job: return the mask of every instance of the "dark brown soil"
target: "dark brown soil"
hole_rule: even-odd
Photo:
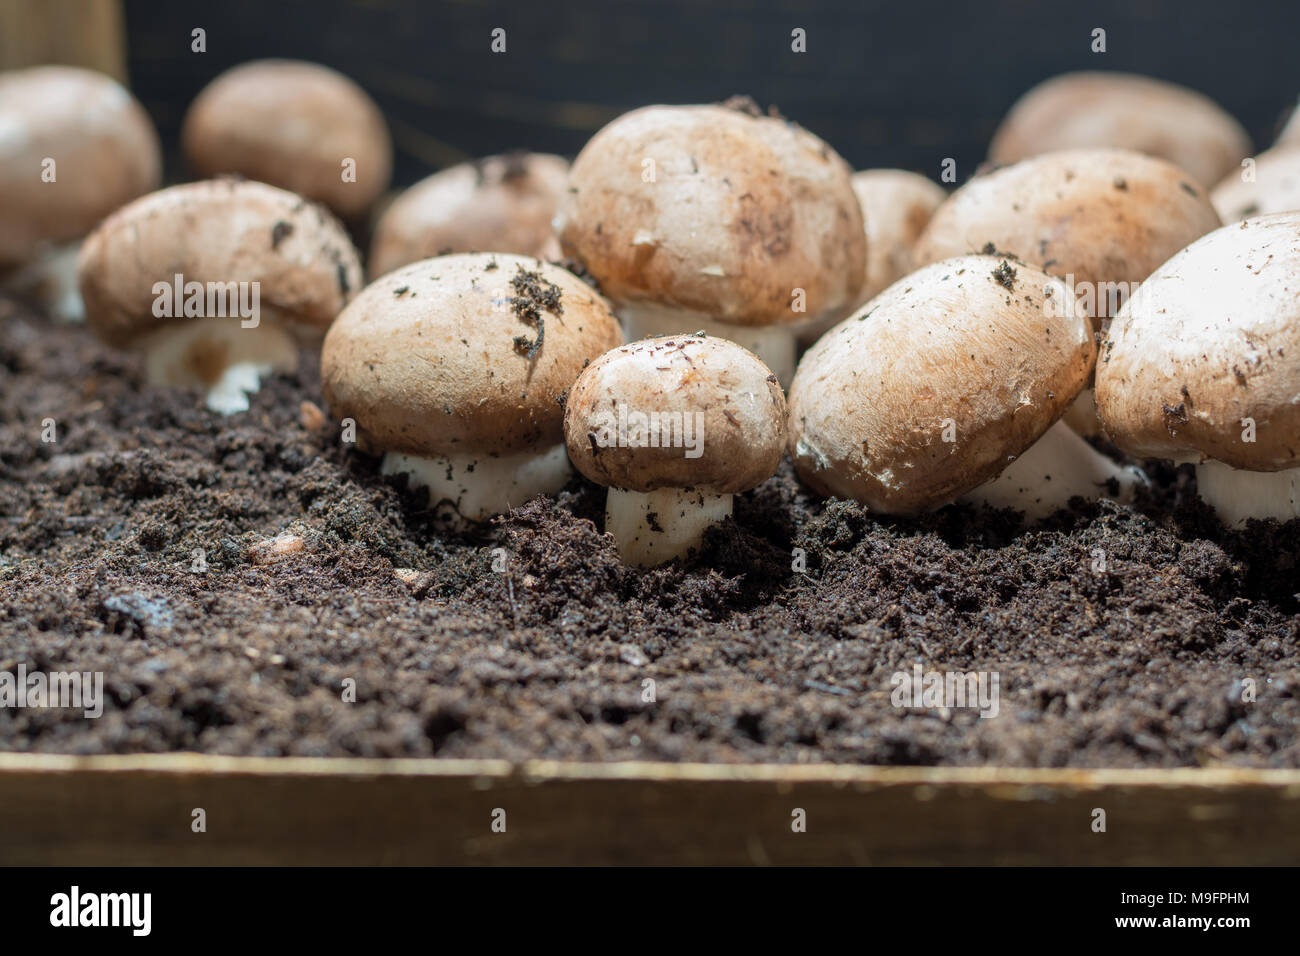
[[[0,669],[104,671],[108,702],[98,721],[71,710],[0,709],[0,749],[84,753],[192,750],[230,754],[359,755],[1058,766],[1300,765],[1300,523],[1227,534],[1196,500],[1187,471],[1158,469],[1158,490],[1137,509],[1089,503],[1040,530],[1020,531],[1008,515],[951,508],[917,521],[877,520],[853,505],[810,500],[787,469],[738,503],[736,520],[715,535],[698,561],[648,572],[625,568],[598,529],[603,492],[577,479],[556,501],[535,500],[478,538],[441,535],[423,497],[377,475],[375,464],[339,442],[337,428],[306,429],[299,404],[320,401],[315,367],[270,383],[248,413],[224,419],[202,410],[193,394],[142,387],[136,359],[104,348],[83,330],[53,328],[9,303],[0,303]],[[1001,694],[999,716],[892,707],[890,676],[920,661],[926,669],[997,671]],[[41,442],[42,420],[53,418],[58,443]],[[807,571],[792,571],[793,548],[804,549]],[[505,573],[493,571],[494,548],[505,548]],[[1258,700],[1242,700],[1247,678],[1258,685]],[[303,539],[273,546],[264,542],[285,532]],[[346,680],[355,680],[356,703],[343,701]],[[208,570],[191,570],[201,548]],[[1092,570],[1099,549],[1107,570]]]

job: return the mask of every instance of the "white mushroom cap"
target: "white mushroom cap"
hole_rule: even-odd
[[[993,137],[989,159],[1001,165],[1051,151],[1076,148],[1113,147],[1129,149],[1168,160],[1181,167],[1207,188],[1227,175],[1251,150],[1250,138],[1242,126],[1212,100],[1193,90],[1149,77],[1115,72],[1077,72],[1058,75],[1029,90],[1012,108]]]
[[[1112,324],[1099,359],[1097,375],[1098,410],[1106,433],[1118,446],[1136,456],[1180,460],[1216,459],[1240,470],[1273,471],[1300,467],[1300,211],[1246,220],[1208,234],[1163,264],[1137,291]]]
[[[1216,186],[1210,197],[1225,224],[1234,223],[1249,218],[1300,209],[1300,143],[1288,147],[1281,147],[1266,151],[1255,158],[1253,168],[1238,170],[1230,174]]]
[[[861,211],[851,185],[851,169],[824,141],[791,122],[727,105],[698,106],[649,106],[621,116],[596,134],[575,160],[557,224],[564,251],[586,267],[620,311],[626,303],[654,303],[739,326],[795,325],[850,307],[864,279],[865,242]],[[805,312],[792,308],[796,288],[803,290]]]
[[[401,193],[385,211],[375,227],[369,263],[370,276],[379,276],[408,263],[448,253],[501,252],[547,259],[560,259],[560,250],[552,222],[568,184],[568,162],[560,156],[519,152],[458,164],[430,176]]]
[[[1044,434],[1086,384],[1096,351],[1087,318],[1052,306],[1048,299],[1061,293],[1061,284],[1036,268],[990,256],[964,256],[927,266],[899,281],[824,336],[803,356],[790,391],[790,451],[799,476],[818,493],[855,499],[882,513],[909,514],[936,508],[994,478]]]
[[[232,173],[274,185],[323,203],[343,217],[353,217],[363,213],[387,187],[392,169],[392,146],[387,126],[377,105],[353,80],[334,70],[318,64],[291,60],[260,60],[239,65],[218,76],[199,95],[187,111],[182,132],[182,145],[188,163],[200,178]],[[345,179],[345,161],[355,162],[355,177]]]
[[[0,73],[0,266],[29,261],[45,243],[79,239],[115,209],[158,186],[162,164],[159,140],[147,113],[123,86],[103,74],[70,67],[48,66]],[[43,181],[46,160],[54,160],[54,182]]]

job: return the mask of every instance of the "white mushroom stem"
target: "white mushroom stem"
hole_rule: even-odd
[[[732,515],[734,495],[695,490],[667,488],[644,493],[609,487],[607,497],[605,530],[614,537],[620,556],[626,563],[644,567],[652,567],[676,558],[685,558],[692,549],[698,549],[708,528]]]
[[[179,320],[150,334],[143,342],[146,378],[153,385],[200,387],[206,389],[205,404],[212,411],[227,415],[249,410],[249,396],[260,388],[262,378],[276,371],[292,371],[297,367],[299,346],[292,334],[280,324],[263,316],[256,326],[246,327],[234,319],[201,319]]]
[[[77,258],[80,247],[80,241],[47,246],[35,259],[3,277],[0,287],[19,296],[30,299],[44,307],[53,318],[61,322],[76,323],[85,321],[84,306],[79,291],[77,275]]]
[[[468,454],[429,458],[394,452],[385,453],[381,466],[382,474],[408,474],[410,483],[428,488],[431,505],[449,502],[465,521],[480,522],[519,506],[537,496],[555,494],[566,484],[572,473],[564,443],[546,449],[496,456]]]
[[[1138,468],[1121,466],[1092,447],[1063,421],[1058,421],[1028,449],[1006,467],[997,477],[962,496],[962,500],[1022,511],[1027,521],[1040,520],[1067,506],[1071,498],[1077,496],[1089,499],[1108,492],[1107,485],[1112,479],[1117,485],[1117,498],[1122,501],[1131,501],[1137,486],[1146,482],[1144,474]]]
[[[1084,388],[1073,403],[1067,408],[1062,420],[1073,429],[1080,434],[1087,437],[1096,437],[1101,435],[1101,427],[1095,399],[1095,388]]]
[[[736,343],[753,353],[776,374],[783,388],[788,388],[796,367],[796,335],[803,325],[782,324],[763,326],[736,325],[717,321],[701,313],[690,310],[672,308],[651,303],[630,302],[622,305],[617,311],[622,321],[626,337],[629,342],[651,337],[699,332]]]
[[[1197,486],[1200,497],[1214,508],[1225,525],[1239,527],[1244,526],[1248,519],[1273,519],[1284,521],[1300,517],[1300,467],[1272,472],[1258,472],[1235,469],[1216,460],[1208,460],[1196,466]]]

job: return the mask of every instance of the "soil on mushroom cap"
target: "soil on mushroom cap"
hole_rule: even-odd
[[[882,763],[1048,766],[1300,765],[1300,526],[1227,535],[1191,495],[1188,469],[1159,469],[1157,496],[1138,511],[1091,504],[1039,531],[1020,533],[1006,516],[953,508],[917,521],[875,520],[856,506],[810,499],[787,468],[736,503],[736,518],[711,536],[702,562],[647,571],[625,568],[598,529],[604,491],[577,478],[556,501],[536,500],[478,539],[438,537],[424,501],[340,443],[335,426],[306,430],[299,405],[320,400],[315,365],[272,381],[247,414],[222,420],[185,393],[142,388],[136,359],[105,349],[83,330],[51,327],[0,303],[0,669],[103,671],[108,700],[98,721],[71,711],[0,708],[0,749],[84,753],[196,750],[215,753]],[[928,670],[996,670],[1000,679],[1000,716],[893,708],[890,676],[919,662]],[[286,532],[303,540],[271,563],[254,563],[249,549]],[[56,420],[58,443],[40,441],[44,419]],[[496,547],[506,548],[505,574],[493,570]],[[356,703],[341,700],[347,679],[356,682]],[[1242,700],[1245,680],[1256,682],[1257,701]],[[806,572],[791,570],[802,548]]]

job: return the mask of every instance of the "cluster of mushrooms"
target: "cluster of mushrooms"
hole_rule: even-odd
[[[304,348],[321,348],[323,394],[332,415],[386,474],[404,474],[463,522],[480,522],[567,484],[574,469],[608,489],[606,523],[625,561],[648,566],[685,555],[789,454],[800,478],[819,494],[854,499],[880,514],[911,515],[962,500],[1018,510],[1035,521],[1081,497],[1129,497],[1145,477],[1111,453],[1196,463],[1199,492],[1229,524],[1300,516],[1300,123],[1257,158],[1242,127],[1205,96],[1155,80],[1120,74],[1068,74],[1041,84],[1016,103],[993,139],[989,166],[950,194],[924,176],[896,170],[854,171],[818,136],[742,97],[716,105],[643,107],[613,120],[575,158],[518,152],[451,167],[387,200],[393,150],[381,111],[352,80],[317,64],[263,60],[221,74],[194,102],[184,122],[182,150],[201,180],[162,189],[159,140],[143,108],[113,80],[77,69],[49,67],[0,75],[0,282],[90,326],[109,345],[140,350],[149,383],[200,388],[214,412],[239,413],[267,375],[294,369]],[[365,222],[372,237],[366,271],[351,238]],[[256,316],[225,308],[255,287]]]

